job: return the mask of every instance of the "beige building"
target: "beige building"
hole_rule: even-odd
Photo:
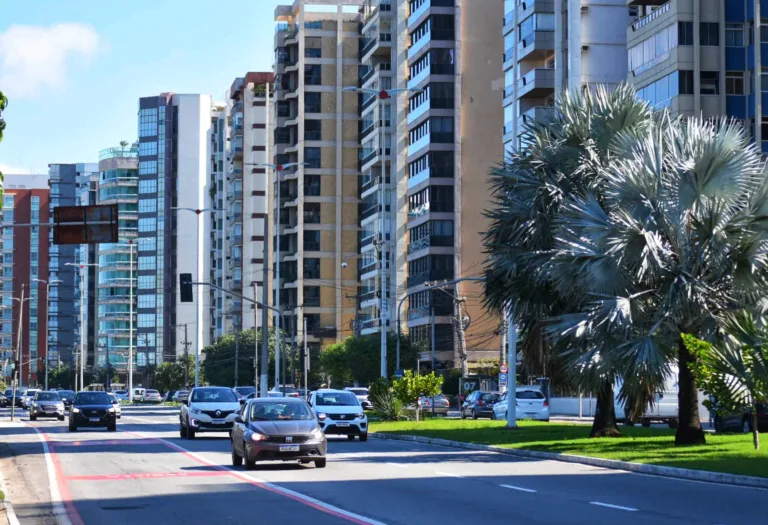
[[[273,301],[284,313],[287,331],[299,340],[306,319],[308,341],[324,345],[351,336],[357,308],[358,266],[358,182],[359,176],[358,96],[354,93],[343,93],[343,87],[357,85],[359,57],[358,12],[361,0],[298,0],[292,5],[277,6],[275,13],[276,87],[274,103],[274,141],[273,162],[278,165],[297,162],[305,165],[284,170],[277,181],[277,172],[271,172],[272,192],[271,203],[276,226],[273,247],[274,252],[275,290]]]

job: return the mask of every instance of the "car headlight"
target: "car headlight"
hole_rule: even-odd
[[[315,439],[319,440],[323,439],[324,435],[322,431],[319,427],[317,427],[311,432],[310,432],[309,436],[311,439]]]
[[[59,403],[58,405],[57,403],[57,409],[62,410],[64,409],[64,405],[63,403]]]
[[[74,407],[72,407],[72,412],[74,413],[78,413],[81,411],[78,408]]]
[[[258,432],[252,431],[250,435],[250,440],[255,442],[266,441],[268,438],[268,436],[260,433]]]
[[[365,413],[358,413],[354,415],[356,416],[355,417],[359,419],[364,419],[365,417]]]
[[[193,414],[200,414],[203,412],[199,409],[195,408],[191,408],[190,411]]]
[[[317,413],[317,417],[319,421],[325,421],[327,418],[327,414],[323,413]]]
[[[32,405],[34,407],[38,407],[38,404],[35,402],[33,402]]]
[[[115,413],[115,408],[112,407],[108,409],[108,412],[111,413]]]

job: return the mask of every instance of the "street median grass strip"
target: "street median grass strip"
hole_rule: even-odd
[[[554,453],[594,457],[655,465],[751,476],[768,477],[768,451],[754,451],[750,434],[707,435],[707,444],[681,447],[674,446],[674,430],[621,426],[622,438],[588,438],[590,427],[586,425],[521,421],[518,430],[512,431],[506,430],[504,421],[460,420],[437,419],[418,422],[391,422],[371,423],[370,431],[399,435],[410,435],[510,448],[515,448]]]

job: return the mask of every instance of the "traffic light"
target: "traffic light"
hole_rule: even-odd
[[[42,368],[45,368],[46,364],[46,357],[41,357]]]
[[[192,278],[192,274],[188,273],[183,273],[179,275],[180,293],[180,301],[188,303],[193,301]]]

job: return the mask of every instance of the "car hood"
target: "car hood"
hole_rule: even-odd
[[[317,405],[313,407],[316,413],[346,414],[352,414],[361,413],[363,409],[359,406],[351,406]]]
[[[89,410],[106,409],[113,408],[113,405],[109,404],[97,404],[93,405],[75,405],[74,408],[77,408],[81,410]]]
[[[241,406],[239,402],[222,402],[214,403],[210,402],[206,403],[202,402],[192,402],[189,406],[190,410],[193,408],[206,411],[216,411],[214,410],[229,411],[233,410],[235,411],[239,410],[240,406]]]
[[[267,435],[275,436],[294,435],[301,435],[308,434],[313,430],[318,427],[317,421],[313,419],[309,420],[295,420],[273,421],[259,421],[250,423],[249,428],[254,431]]]

